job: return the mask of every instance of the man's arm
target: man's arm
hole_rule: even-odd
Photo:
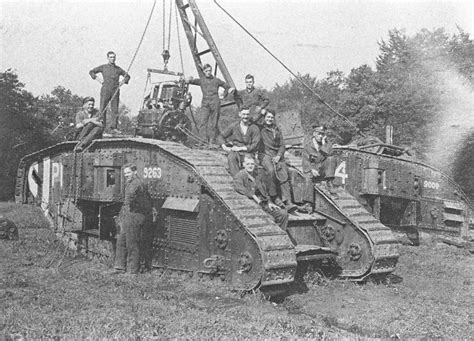
[[[270,103],[269,99],[264,93],[262,90],[259,90],[258,98],[259,100],[259,105],[261,109],[262,109],[266,108],[269,104]]]
[[[232,88],[230,85],[223,81],[218,78],[217,77],[217,81],[218,87],[220,87],[224,88],[224,97],[226,97],[229,92],[232,93],[236,92],[235,91],[235,88]]]
[[[229,85],[225,82],[218,78],[216,78],[218,87],[222,87],[223,88],[227,91],[231,88],[230,85]]]
[[[310,159],[312,152],[311,142],[311,138],[305,137],[303,145],[302,159],[302,163],[303,173],[307,173],[311,171],[312,167]]]
[[[285,145],[283,137],[283,135],[280,129],[278,127],[278,132],[276,138],[280,141],[280,145],[278,150],[277,155],[279,159],[278,162],[283,157],[285,150]]]
[[[324,141],[326,142],[322,145],[320,151],[321,149],[322,154],[324,154],[326,156],[331,156],[333,151],[332,148],[332,144],[328,142]]]
[[[253,124],[257,125],[260,129],[263,127],[264,123],[264,113],[261,112],[261,110],[256,110],[255,112],[250,115],[250,122]]]
[[[123,82],[124,84],[128,84],[128,83],[130,79],[130,75],[123,70],[123,69],[119,67],[119,73],[122,77],[123,75]]]
[[[137,200],[139,195],[140,189],[140,182],[135,179],[128,185],[127,190],[128,203],[131,209],[136,207],[137,205]]]
[[[96,74],[98,73],[102,73],[102,69],[103,65],[96,67],[89,71],[89,76],[90,74],[91,78],[95,80],[97,76]]]
[[[225,148],[224,147],[226,143],[226,139],[230,137],[233,133],[233,130],[235,126],[236,125],[232,124],[228,126],[218,135],[217,139],[217,143],[225,150]]]
[[[75,127],[78,129],[83,127],[87,122],[86,123],[87,119],[83,114],[82,112],[78,112],[75,117],[75,123],[76,123]]]
[[[201,81],[200,78],[198,78],[188,77],[185,81],[186,83],[194,85],[199,85],[199,86],[201,85]]]
[[[88,122],[92,123],[97,126],[101,128],[103,127],[103,123],[98,117],[94,117],[88,120],[90,121]]]
[[[235,101],[238,108],[239,108],[239,111],[242,106],[243,104],[243,99],[241,93],[242,90],[238,91],[235,91],[234,94],[234,101]]]
[[[251,153],[255,152],[260,142],[261,138],[260,130],[256,125],[252,125],[247,129],[249,129],[250,137],[250,141],[248,145],[246,146],[247,148],[247,152]]]

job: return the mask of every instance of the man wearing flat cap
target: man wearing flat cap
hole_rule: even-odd
[[[83,101],[83,109],[76,114],[76,129],[80,130],[78,136],[79,143],[76,146],[76,151],[80,152],[95,139],[98,139],[102,137],[103,126],[102,117],[100,117],[100,113],[94,108],[95,101],[93,97],[86,97]]]
[[[314,200],[314,184],[323,180],[326,181],[327,188],[331,195],[337,196],[337,195],[333,182],[335,174],[336,160],[332,154],[332,146],[327,140],[326,131],[325,127],[317,125],[312,126],[313,131],[311,137],[305,140],[303,152],[303,171],[306,181],[305,185],[304,202],[305,202],[301,210],[309,213],[313,212]]]

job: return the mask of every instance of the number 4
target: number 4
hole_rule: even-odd
[[[342,161],[338,166],[335,171],[335,175],[336,177],[340,177],[342,181],[343,186],[344,185],[346,181],[345,181],[348,177],[347,173],[346,172],[346,161]]]

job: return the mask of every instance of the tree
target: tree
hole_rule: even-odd
[[[82,108],[82,97],[72,94],[71,90],[58,85],[50,94],[36,97],[24,89],[24,84],[19,81],[17,74],[9,69],[0,73],[0,153],[2,160],[10,160],[0,164],[0,200],[8,200],[13,198],[17,167],[21,157],[73,137],[74,131],[75,113]]]
[[[24,84],[18,81],[18,77],[10,68],[4,72],[0,72],[0,152],[2,160],[9,160],[0,164],[0,200],[7,200],[13,198],[16,174],[16,170],[20,159],[25,155],[34,151],[45,147],[53,142],[52,138],[47,132],[48,122],[43,115],[38,115],[35,109],[36,98],[24,89]]]
[[[384,139],[385,125],[392,125],[394,129],[394,143],[416,149],[421,158],[426,158],[432,145],[432,137],[437,138],[441,118],[449,110],[446,103],[452,102],[453,91],[446,91],[447,84],[438,74],[446,69],[457,71],[472,83],[474,76],[474,45],[468,34],[462,30],[450,36],[443,29],[429,30],[424,29],[413,36],[407,36],[403,30],[394,29],[388,32],[388,38],[379,42],[380,52],[376,59],[376,70],[365,65],[355,68],[346,76],[341,71],[330,71],[325,78],[319,80],[308,74],[298,76],[341,115],[351,120],[362,132]],[[357,135],[356,130],[324,105],[306,88],[297,79],[291,79],[282,85],[277,84],[271,93],[271,101],[275,103],[278,110],[299,109],[303,126],[308,127],[315,123],[328,126],[333,133],[333,138],[339,143],[347,143]]]
[[[36,105],[37,113],[47,120],[50,123],[48,129],[56,142],[73,139],[75,132],[74,123],[75,125],[75,114],[81,110],[83,98],[77,95],[72,94],[71,90],[65,88],[61,86],[56,86],[50,94],[44,95],[38,98]]]

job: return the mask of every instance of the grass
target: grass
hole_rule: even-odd
[[[344,281],[321,280],[304,291],[296,292],[279,301],[262,300],[260,295],[248,295],[242,298],[236,293],[230,292],[211,281],[203,281],[177,274],[111,275],[110,269],[97,261],[70,257],[51,231],[45,228],[45,219],[33,208],[0,203],[0,211],[16,222],[20,228],[20,241],[0,241],[0,339],[41,338],[55,339],[102,338],[137,339],[184,338],[300,338],[323,339],[344,338],[348,339],[377,337],[470,339],[473,321],[472,306],[472,257],[465,251],[454,247],[434,244],[417,247],[402,246],[400,262],[393,279],[403,279],[397,283],[385,284],[369,283],[362,285]]]
[[[19,205],[12,202],[0,202],[0,215],[1,215],[15,222],[16,226],[20,229],[27,228],[47,228],[49,225],[40,208],[36,206],[30,205]]]

